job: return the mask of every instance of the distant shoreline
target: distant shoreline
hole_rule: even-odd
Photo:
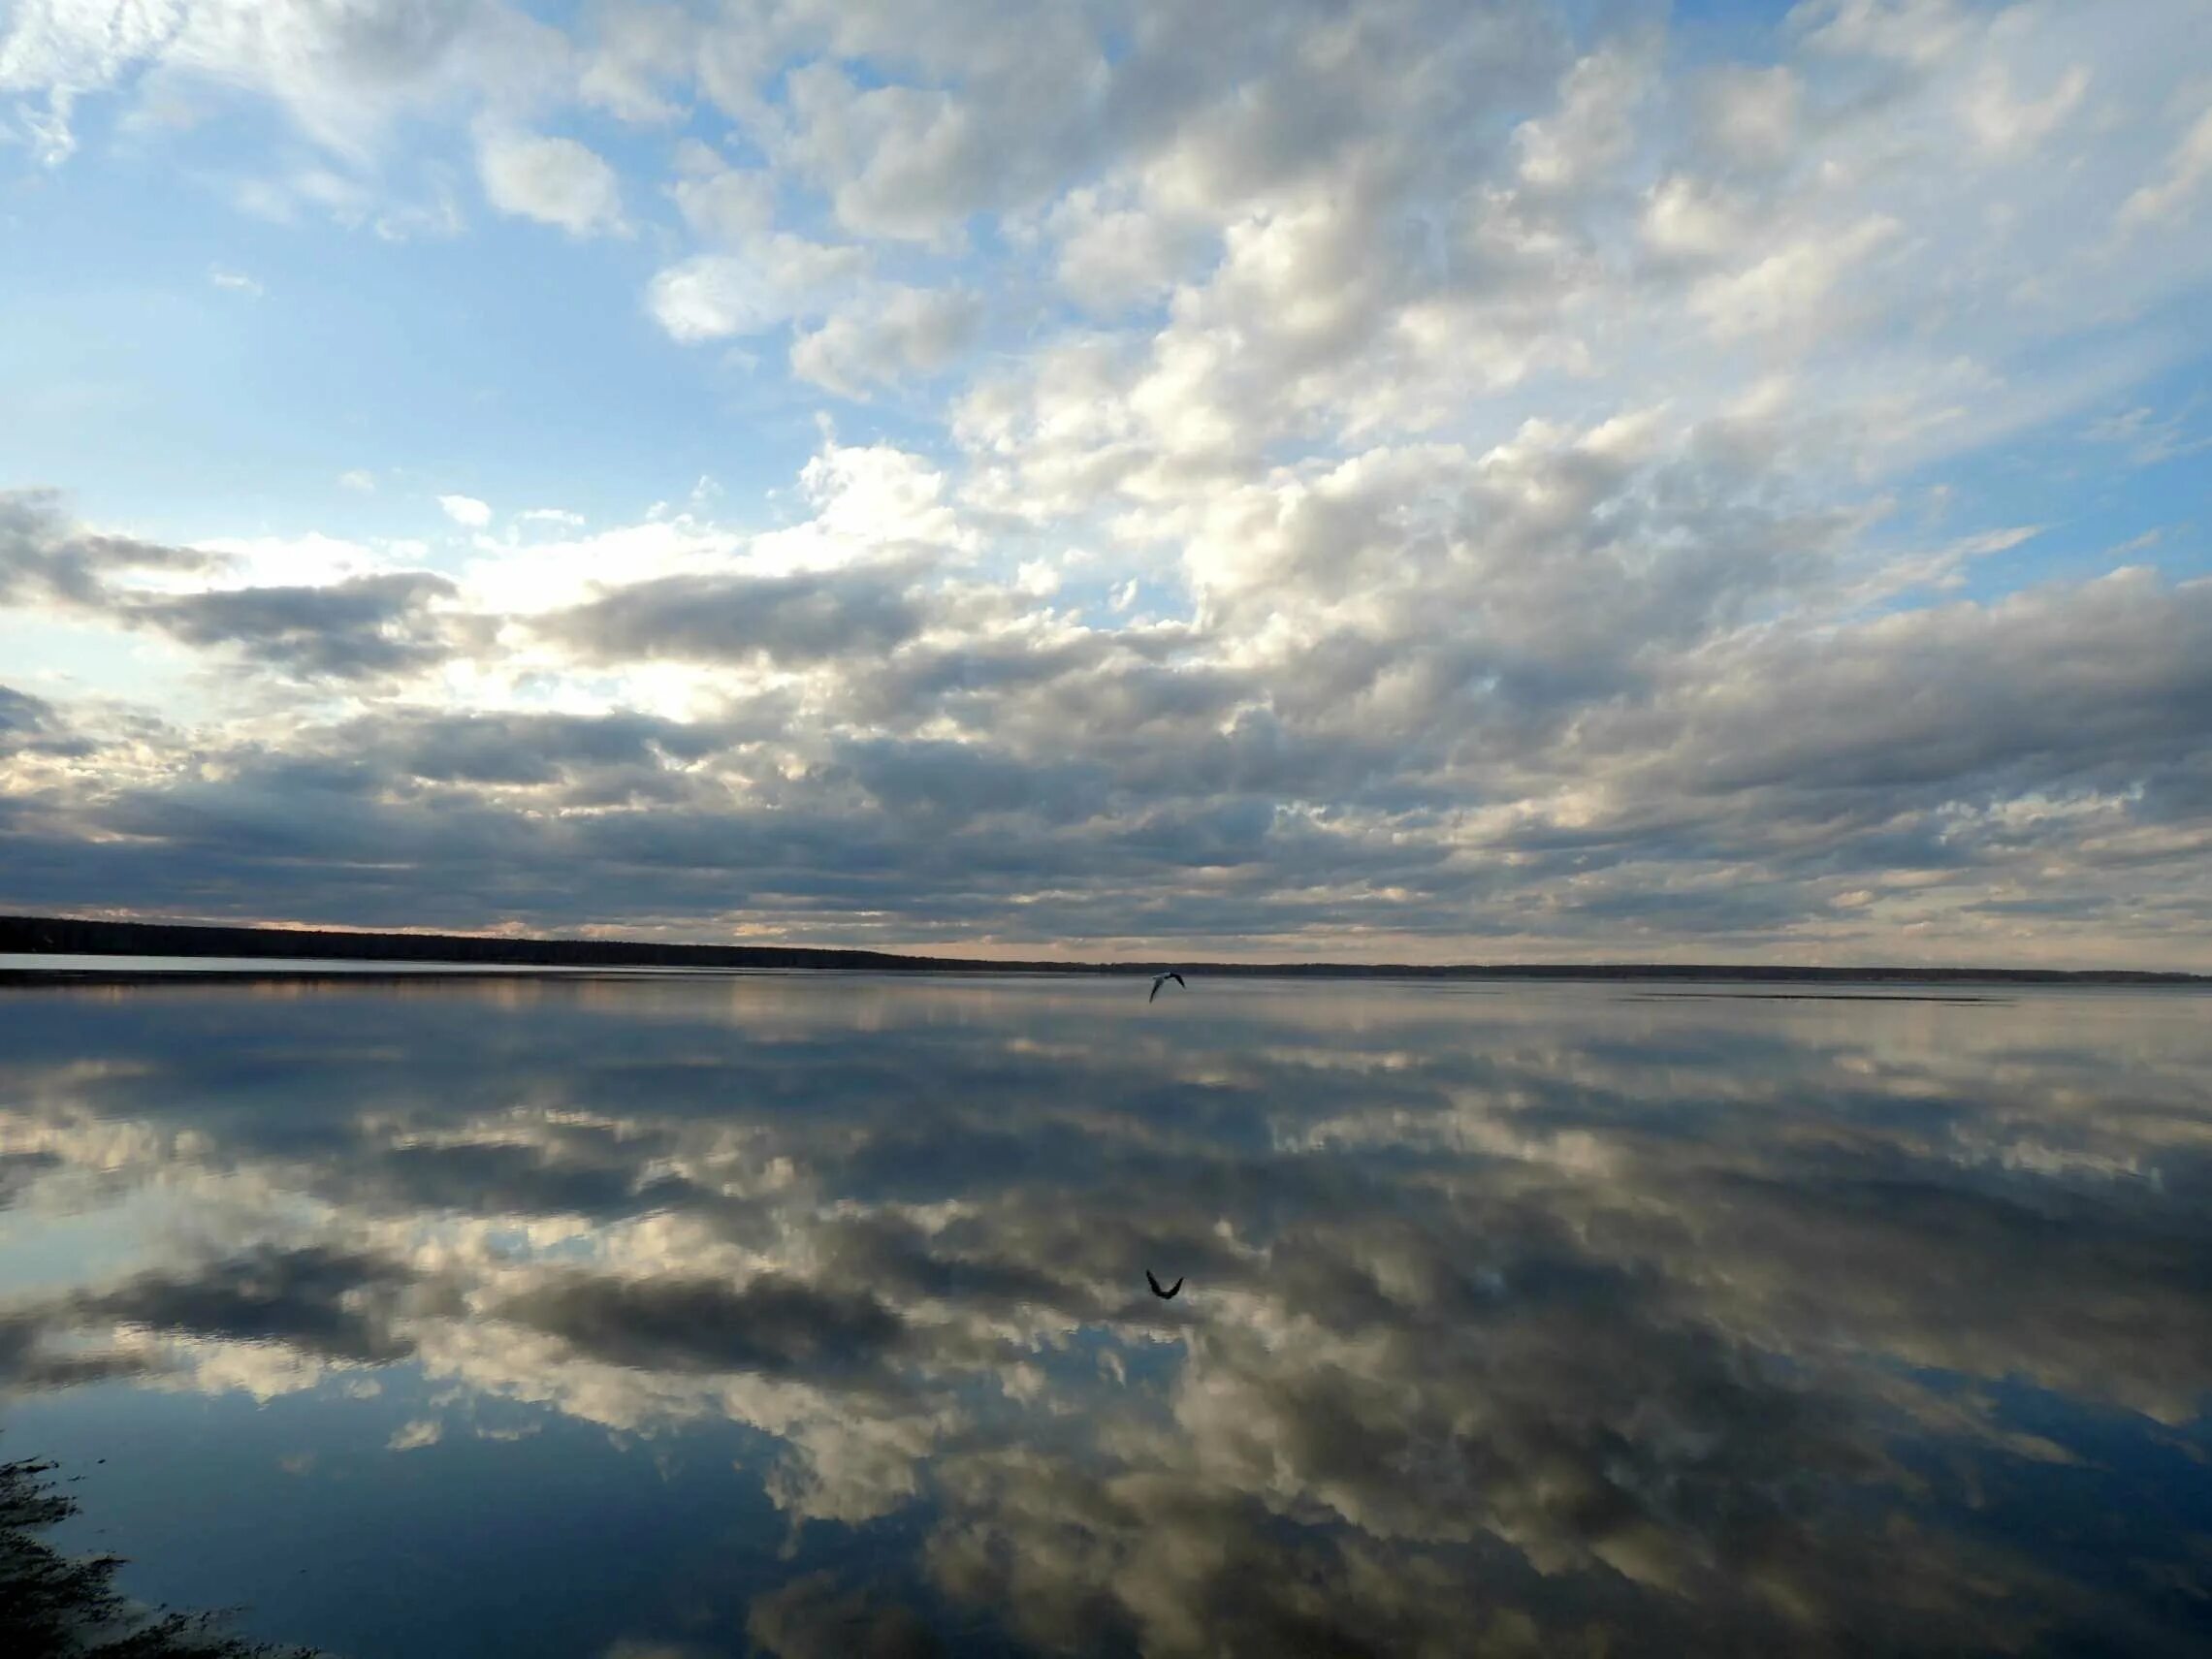
[[[1954,983],[2212,986],[2212,975],[2171,972],[1874,966],[1827,967],[1741,964],[1470,964],[1210,963],[1186,958],[1105,963],[997,961],[830,948],[666,944],[636,941],[526,939],[158,923],[0,915],[0,955],[108,956],[411,965],[406,977],[485,976],[487,970],[672,970],[710,973],[737,970],[813,970],[971,974],[1140,975],[1170,967],[1214,977],[1562,981],[1577,980],[1790,983]],[[159,978],[143,971],[24,968],[0,971],[0,983]],[[194,978],[266,976],[254,969],[211,969]],[[349,970],[328,977],[358,979],[364,971]]]

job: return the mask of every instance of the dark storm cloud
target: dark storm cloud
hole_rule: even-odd
[[[853,569],[778,577],[674,576],[635,583],[542,622],[541,629],[591,659],[671,658],[704,661],[738,661],[763,655],[799,664],[859,653],[885,653],[914,637],[924,625],[925,606],[906,586],[914,573],[906,567]]]
[[[274,1342],[336,1359],[378,1363],[404,1357],[415,1350],[412,1340],[393,1332],[390,1321],[417,1277],[403,1265],[379,1257],[318,1245],[288,1249],[267,1245],[183,1273],[146,1272],[111,1291],[81,1297],[74,1306],[78,1317],[149,1327],[157,1331],[241,1342]]]
[[[857,1379],[876,1372],[899,1345],[905,1327],[898,1314],[869,1294],[823,1292],[796,1280],[767,1274],[740,1286],[718,1280],[672,1277],[631,1281],[580,1272],[561,1275],[498,1306],[498,1316],[557,1335],[592,1358],[628,1367],[678,1372],[752,1371],[771,1376]]]
[[[453,620],[438,615],[434,605],[459,593],[450,579],[418,571],[354,577],[324,587],[266,587],[134,599],[123,614],[198,648],[233,648],[247,657],[284,673],[316,679],[353,680],[425,670],[456,654],[461,650]]]

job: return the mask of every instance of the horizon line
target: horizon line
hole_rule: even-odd
[[[256,954],[217,944],[330,941],[338,947],[322,953],[341,960],[434,962],[439,957],[350,948],[365,944],[450,947],[457,966],[469,961],[515,967],[747,966],[1056,973],[1151,973],[1165,967],[1224,975],[1266,976],[1390,975],[1412,977],[1768,977],[1800,979],[1972,978],[2004,981],[2212,984],[2212,975],[2184,970],[2014,968],[1957,965],[1753,963],[1609,960],[1563,962],[1217,961],[1170,956],[1094,960],[948,956],[867,947],[789,944],[724,944],[507,934],[475,934],[313,924],[161,921],[0,913],[0,955],[238,956]],[[295,947],[260,951],[272,960],[312,957]],[[189,934],[207,935],[192,949],[144,948],[180,942]],[[554,952],[569,960],[529,962],[517,953]],[[588,955],[623,958],[590,963]]]

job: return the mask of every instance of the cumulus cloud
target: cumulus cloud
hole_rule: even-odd
[[[558,227],[573,238],[627,234],[618,175],[605,160],[576,140],[494,129],[479,137],[478,167],[487,201],[499,211]]]
[[[438,504],[445,515],[455,523],[468,528],[482,528],[490,525],[492,510],[488,504],[480,499],[463,495],[451,494],[437,496]]]
[[[245,89],[272,100],[312,141],[350,162],[367,158],[395,120],[459,87],[511,99],[547,87],[564,70],[571,49],[560,34],[497,0],[428,8],[399,3],[337,7],[289,0],[133,0],[114,6],[83,6],[68,0],[34,0],[16,9],[0,41],[0,90],[38,100],[21,115],[48,164],[66,162],[76,148],[72,119],[81,100],[130,87],[147,101],[209,84]]]
[[[731,168],[711,147],[696,140],[688,140],[678,146],[677,158],[680,175],[668,190],[686,223],[700,239],[711,244],[743,247],[773,229],[775,214],[775,181],[768,170]]]
[[[795,338],[790,355],[792,372],[799,378],[848,396],[863,395],[866,386],[944,369],[974,336],[981,318],[981,305],[974,295],[899,289],[867,297],[865,308],[832,315],[819,327]]]
[[[697,23],[689,12],[673,4],[647,3],[601,7],[590,20],[593,32],[577,86],[584,100],[629,123],[657,125],[676,120],[682,112],[666,88],[679,80],[690,54],[697,49]]]
[[[761,333],[787,320],[825,311],[868,264],[867,254],[857,247],[820,244],[786,233],[776,233],[742,256],[708,254],[692,256],[657,273],[648,292],[648,309],[674,339],[685,343]]]
[[[1177,276],[1199,264],[1205,242],[1202,227],[1149,208],[1130,191],[1119,198],[1088,186],[1070,191],[1052,209],[1047,222],[1058,239],[1057,277],[1073,296],[1099,313],[1112,315],[1164,292]]]

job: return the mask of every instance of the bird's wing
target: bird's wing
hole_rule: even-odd
[[[1146,1268],[1145,1273],[1149,1287],[1157,1294],[1165,1294],[1155,1277]]]
[[[1171,1298],[1177,1294],[1182,1287],[1183,1278],[1179,1277],[1174,1285],[1164,1293],[1166,1297]]]
[[[1147,999],[1148,1003],[1155,1000],[1161,987],[1162,980],[1157,978],[1152,983]]]
[[[1187,989],[1187,984],[1182,975],[1178,973],[1173,973],[1167,976],[1173,978],[1177,984]]]

